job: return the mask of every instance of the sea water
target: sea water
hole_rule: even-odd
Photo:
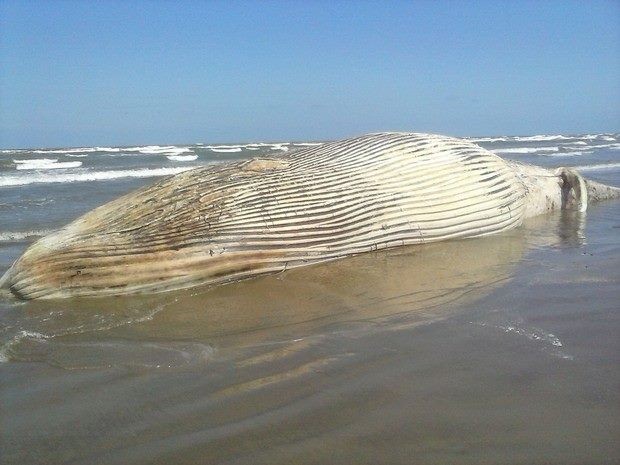
[[[613,201],[591,206],[586,213],[558,212],[530,220],[522,227],[497,236],[376,252],[215,288],[200,288],[151,296],[23,302],[0,293],[0,446],[2,463],[397,463],[617,463],[620,459],[617,439],[620,433],[620,310],[620,205]],[[109,147],[11,149],[0,150],[0,275],[32,242],[93,208],[153,180],[199,166],[280,154],[315,142],[204,144]],[[549,167],[574,166],[589,178],[620,187],[620,134],[471,137],[472,141],[506,158]]]

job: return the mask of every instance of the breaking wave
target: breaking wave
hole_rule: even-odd
[[[61,169],[76,168],[82,166],[82,161],[58,162],[58,159],[28,159],[26,160],[13,160],[16,165],[16,170],[38,170]]]
[[[230,153],[241,152],[242,150],[243,149],[239,146],[207,146],[206,148],[214,152],[225,153]]]
[[[123,149],[125,152],[129,152],[136,151],[143,154],[151,154],[174,155],[179,155],[185,153],[191,153],[191,149],[188,147],[164,146],[145,146],[143,147],[132,147]]]
[[[17,231],[0,231],[0,243],[5,242],[20,242],[31,239],[45,236],[53,232],[53,230],[45,229],[47,230],[39,230]]]
[[[555,146],[550,146],[548,147],[524,147],[508,148],[504,148],[494,149],[493,152],[500,153],[515,153],[524,154],[528,153],[549,152],[555,152],[559,151],[559,147]]]
[[[193,161],[197,159],[198,155],[194,154],[190,154],[188,155],[169,155],[168,154],[167,159],[173,161]]]
[[[535,135],[533,136],[516,136],[512,138],[512,140],[524,142],[552,141],[573,139],[573,137],[561,135]]]
[[[176,174],[193,168],[191,167],[170,167],[166,168],[148,168],[133,170],[115,170],[57,174],[55,173],[40,173],[24,176],[7,176],[0,178],[0,187],[18,186],[39,183],[57,183],[80,182],[98,181],[125,178],[142,178],[166,176]]]
[[[616,169],[620,169],[620,163],[610,163],[606,164],[594,164],[590,165],[574,166],[573,168],[580,171],[596,171]]]

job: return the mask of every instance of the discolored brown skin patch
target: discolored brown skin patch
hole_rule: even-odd
[[[248,171],[261,172],[271,170],[277,170],[287,168],[289,165],[287,161],[282,159],[270,158],[255,158],[247,162],[242,165],[242,171]]]

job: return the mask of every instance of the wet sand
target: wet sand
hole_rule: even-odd
[[[619,463],[620,422],[620,312],[620,202],[610,202],[591,207],[585,215],[565,211],[531,220],[523,227],[498,236],[377,252],[211,289],[207,288],[147,297],[17,303],[4,297],[1,326],[12,337],[2,350],[7,363],[0,364],[2,416],[0,427],[3,464],[233,463],[246,464],[310,463],[407,464],[550,464]]]

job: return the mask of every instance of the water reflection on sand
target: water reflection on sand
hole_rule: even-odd
[[[447,316],[455,309],[450,303],[464,299],[475,299],[509,278],[512,267],[523,255],[525,244],[523,230],[497,236],[408,247],[370,253],[212,288],[199,288],[144,297],[127,297],[27,302],[19,307],[21,331],[27,331],[24,337],[10,347],[10,357],[21,360],[45,360],[60,366],[86,367],[134,364],[151,366],[193,363],[209,358],[214,348],[227,349],[276,343],[338,331],[363,331],[413,325]]]

